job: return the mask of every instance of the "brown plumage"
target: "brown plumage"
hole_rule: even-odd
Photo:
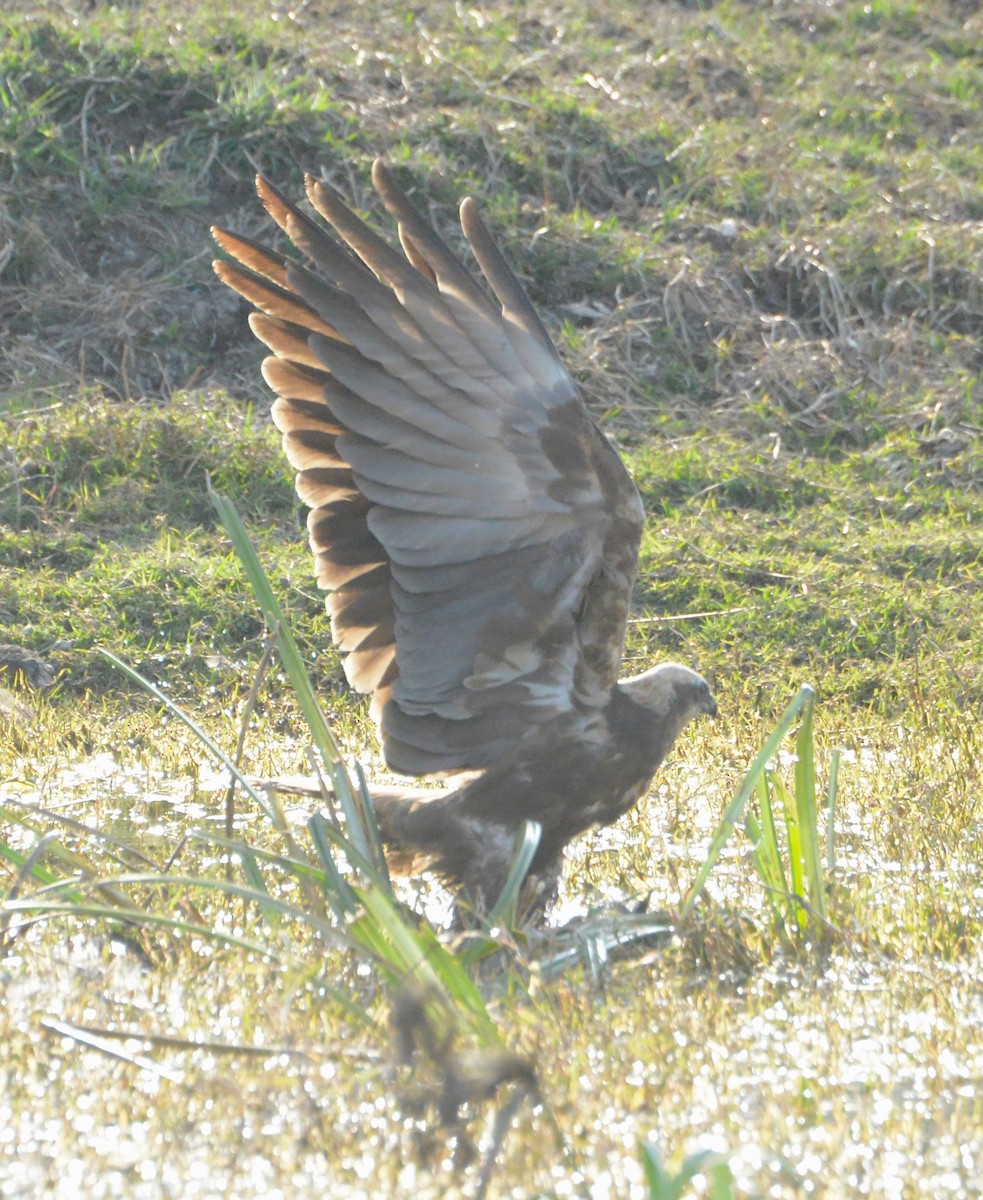
[[[372,182],[397,224],[402,255],[355,216],[331,188],[307,178],[307,199],[334,231],[337,241],[260,178],[256,184],[266,209],[308,261],[303,265],[220,229],[212,232],[233,260],[215,263],[220,278],[256,306],[250,327],[273,352],[262,372],[278,397],[272,407],[308,518],[317,572],[351,686],[370,695],[387,765],[408,776],[479,770],[477,778],[426,801],[385,795],[376,802],[383,838],[405,858],[435,869],[487,906],[503,884],[515,835],[525,819],[539,822],[543,833],[532,871],[545,879],[556,875],[565,843],[591,825],[613,821],[637,801],[686,722],[716,707],[705,680],[687,667],[669,663],[621,684],[617,681],[644,514],[638,493],[615,450],[594,424],[521,287],[467,198],[461,205],[461,226],[496,301],[492,301],[411,205],[387,167],[376,162]]]

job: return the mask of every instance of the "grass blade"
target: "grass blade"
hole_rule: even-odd
[[[488,920],[491,925],[503,924],[508,928],[512,928],[516,924],[520,894],[539,845],[542,829],[540,823],[533,821],[524,821],[516,839],[507,877],[501,893],[489,914]]]
[[[358,911],[358,901],[352,887],[340,872],[333,855],[328,831],[330,827],[324,815],[316,812],[308,821],[308,826],[320,864],[325,876],[324,891],[330,905],[337,919],[343,921],[352,916]]]
[[[814,737],[814,718],[815,698],[814,694],[805,706],[802,720],[796,739],[795,792],[795,807],[799,834],[805,894],[812,909],[824,921],[826,916],[825,887],[819,843]]]
[[[153,683],[111,652],[100,647],[98,652],[117,668],[151,694],[175,716],[188,727],[216,759],[223,764],[237,780],[256,805],[275,823],[276,818],[267,801],[240,771],[233,761],[201,727]]]
[[[807,922],[807,914],[802,904],[806,899],[806,890],[801,831],[795,799],[789,793],[781,779],[772,772],[768,772],[770,785],[782,807],[786,829],[788,867],[789,871],[787,896],[790,902],[793,920],[799,929],[804,929]]]
[[[827,793],[826,818],[826,862],[827,878],[831,879],[835,869],[835,817],[839,770],[842,752],[837,749],[832,752],[830,763]]]
[[[766,771],[759,779],[757,789],[758,803],[762,818],[761,826],[751,813],[745,818],[745,830],[750,840],[752,858],[764,884],[767,898],[780,932],[784,933],[786,920],[789,914],[787,901],[788,889],[777,841],[768,775]]]
[[[356,935],[359,927],[385,949],[376,951],[387,966],[399,972],[401,982],[409,981],[444,1000],[459,1015],[466,1015],[473,1031],[484,1044],[501,1046],[501,1037],[478,990],[457,959],[440,943],[432,929],[426,923],[414,930],[403,920],[392,899],[377,888],[370,888],[358,892],[365,914],[349,927]]]
[[[243,523],[231,501],[215,492],[208,482],[209,495],[236,551],[266,621],[276,640],[278,655],[302,711],[311,736],[346,819],[349,836],[363,858],[371,862],[375,860],[373,840],[367,832],[369,820],[361,796],[352,785],[342,754],[319,703],[298,648]]]

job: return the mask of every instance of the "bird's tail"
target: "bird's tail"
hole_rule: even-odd
[[[476,902],[494,900],[504,883],[511,854],[513,833],[492,822],[486,821],[463,811],[460,789],[437,790],[406,786],[372,785],[370,793],[388,864],[392,873],[410,875],[433,870],[451,885],[462,886]],[[310,778],[281,778],[263,783],[273,785],[278,791],[317,797],[321,796],[321,785]]]
[[[390,866],[397,873],[415,873],[425,870],[435,870],[455,882],[465,882],[470,874],[469,866],[474,856],[474,836],[456,810],[453,802],[454,792],[427,792],[417,789],[379,788],[371,793],[379,830]]]

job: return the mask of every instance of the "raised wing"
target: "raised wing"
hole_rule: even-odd
[[[308,177],[307,199],[335,231],[337,241],[260,178],[257,189],[270,215],[309,261],[301,266],[249,240],[215,229],[216,240],[236,261],[215,263],[219,277],[257,307],[250,326],[274,354],[263,363],[264,377],[278,395],[273,407],[301,500],[311,508],[308,523],[319,585],[326,589],[333,634],[353,688],[371,694],[386,761],[396,771],[412,775],[481,768],[496,760],[530,730],[563,712],[603,703],[620,663],[643,514],[638,494],[614,449],[594,425],[516,277],[489,236],[470,199],[461,204],[461,227],[498,302],[494,303],[411,205],[386,166],[375,163],[373,184],[398,225],[402,255],[355,216],[332,190]]]

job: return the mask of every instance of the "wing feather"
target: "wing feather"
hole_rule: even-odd
[[[326,185],[307,179],[307,197],[338,240],[262,179],[256,184],[266,209],[308,261],[301,265],[243,237],[216,230],[218,243],[235,261],[216,264],[219,276],[258,310],[249,319],[255,335],[274,352],[262,369],[277,397],[272,410],[303,501],[311,507],[308,524],[319,584],[326,589],[333,634],[352,686],[370,694],[389,766],[409,774],[480,768],[497,759],[534,727],[576,707],[603,704],[619,666],[642,519],[639,497],[615,451],[593,424],[524,291],[468,199],[461,205],[461,223],[494,301],[411,205],[389,168],[376,163],[372,182],[397,226],[402,253],[378,235]]]

